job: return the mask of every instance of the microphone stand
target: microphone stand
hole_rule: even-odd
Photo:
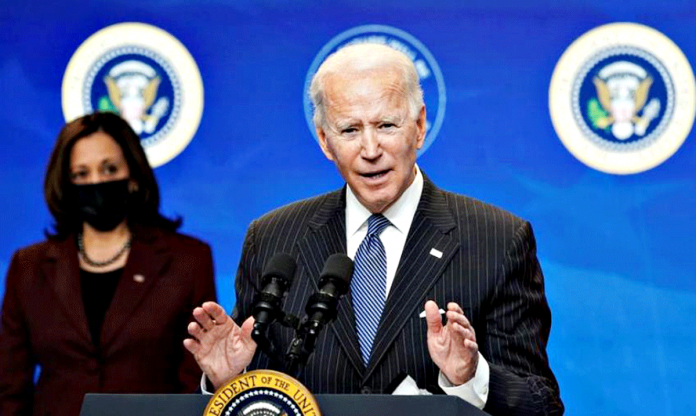
[[[308,307],[309,317],[305,320],[296,328],[296,332],[286,354],[286,369],[288,374],[296,378],[300,375],[310,356],[314,351],[319,334],[326,324],[330,323],[335,318],[337,311],[338,298],[319,292],[312,295],[308,303]]]
[[[286,372],[293,377],[298,378],[304,368],[309,357],[313,351],[316,345],[316,341],[320,329],[318,324],[310,325],[307,322],[299,328],[289,347],[286,357]]]
[[[255,324],[254,330],[253,328],[251,335],[252,339],[256,342],[259,349],[268,356],[272,363],[277,367],[282,368],[283,364],[277,350],[273,344],[268,338],[265,332],[262,328],[258,328]]]
[[[281,356],[274,344],[269,339],[267,335],[267,330],[264,326],[255,324],[251,334],[252,338],[257,344],[258,348],[265,354],[267,355],[275,367],[290,375],[295,375],[287,370],[289,367],[286,362]],[[303,329],[299,319],[293,315],[287,314],[283,311],[279,309],[277,319],[278,323],[285,327],[293,329],[296,335],[293,340],[293,345],[298,337],[298,334],[303,332]],[[311,351],[309,351],[307,357],[305,357],[305,362]]]

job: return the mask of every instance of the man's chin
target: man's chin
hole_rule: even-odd
[[[373,195],[368,199],[360,200],[361,204],[374,214],[383,212],[392,205],[395,199],[387,195]]]

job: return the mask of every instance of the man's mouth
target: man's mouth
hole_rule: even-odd
[[[384,170],[367,173],[361,173],[360,175],[368,179],[378,179],[386,175],[390,170],[391,169],[388,169]]]

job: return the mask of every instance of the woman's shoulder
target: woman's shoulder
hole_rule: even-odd
[[[64,240],[47,239],[18,249],[14,252],[11,259],[6,273],[7,285],[17,284],[17,282],[12,283],[13,280],[22,281],[28,284],[35,281],[34,278],[39,275],[37,272],[42,265],[50,263],[70,255],[69,251],[68,242]]]
[[[190,249],[195,247],[201,250],[210,250],[209,244],[202,240],[198,238],[184,233],[178,232],[164,231],[167,233],[169,233],[174,244]]]
[[[172,231],[160,228],[139,226],[133,230],[136,238],[140,238],[146,241],[151,240],[153,243],[157,240],[166,244],[175,250],[192,251],[210,251],[210,247],[209,244],[198,238],[178,231]]]
[[[13,258],[18,261],[24,261],[29,260],[34,261],[41,258],[54,256],[64,248],[67,243],[66,239],[49,238],[20,248],[15,251]]]

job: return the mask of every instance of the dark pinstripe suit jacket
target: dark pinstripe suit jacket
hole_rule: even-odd
[[[543,278],[536,256],[535,241],[529,224],[507,212],[473,199],[440,190],[425,177],[424,188],[386,304],[373,348],[371,362],[365,367],[360,357],[350,293],[340,302],[337,320],[324,330],[301,378],[303,383],[314,393],[381,393],[400,372],[406,372],[417,381],[421,388],[437,384],[438,369],[429,357],[426,341],[426,321],[419,316],[427,299],[434,299],[440,306],[452,301],[459,303],[474,326],[480,351],[490,365],[490,391],[485,411],[494,414],[559,414],[564,412],[557,383],[549,367],[545,349],[550,327],[550,312],[545,298]],[[233,315],[239,323],[248,316],[262,268],[276,252],[290,253],[299,262],[295,277],[284,304],[285,312],[301,317],[308,297],[317,290],[317,280],[325,261],[332,253],[346,253],[345,216],[345,190],[339,190],[280,208],[253,222],[248,230],[236,282],[237,302]],[[292,337],[292,332],[277,325],[271,335],[277,348],[284,353]],[[269,364],[267,357],[258,352],[250,368],[267,368]],[[443,253],[440,258],[430,254],[432,247]]]

